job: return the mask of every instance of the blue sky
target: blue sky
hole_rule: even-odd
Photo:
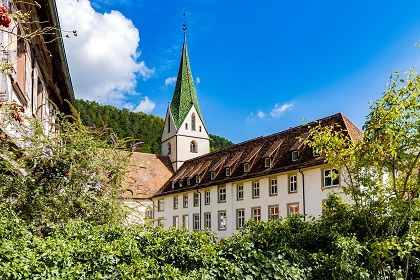
[[[145,0],[141,1],[115,0],[102,1],[94,0],[90,4],[99,13],[109,13],[115,9],[130,20],[140,33],[140,42],[137,50],[140,54],[139,60],[144,61],[153,73],[147,76],[136,75],[135,94],[126,95],[126,102],[136,104],[145,95],[156,104],[151,114],[164,116],[174,88],[172,84],[165,85],[165,80],[177,74],[183,36],[181,27],[184,11],[187,15],[188,27],[187,40],[193,75],[201,81],[196,86],[201,107],[208,131],[237,142],[273,133],[338,112],[343,112],[361,128],[369,109],[368,102],[377,99],[384,90],[390,75],[394,70],[404,71],[411,67],[420,67],[420,48],[414,46],[420,39],[420,1],[258,1],[201,1],[197,0],[169,1]]]

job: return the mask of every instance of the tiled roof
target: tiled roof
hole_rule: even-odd
[[[169,157],[143,153],[133,152],[130,158],[126,173],[123,180],[122,186],[125,191],[123,194],[123,198],[151,198],[173,175],[173,169]]]
[[[189,61],[186,42],[184,42],[183,47],[181,59],[176,84],[172,100],[170,106],[170,110],[175,124],[178,129],[186,117],[188,113],[193,105],[200,116],[202,118],[197,97]]]
[[[192,189],[202,188],[234,181],[238,181],[307,167],[323,164],[326,157],[320,156],[314,157],[313,152],[309,146],[301,144],[297,139],[308,137],[310,128],[319,123],[323,126],[338,124],[342,129],[346,130],[351,139],[354,141],[360,140],[363,134],[350,120],[348,120],[343,114],[339,113],[334,115],[318,120],[308,124],[296,127],[271,135],[250,140],[218,152],[208,154],[186,161],[174,175],[168,181],[157,194],[157,196]],[[291,150],[298,150],[299,156],[298,161],[292,161]],[[271,167],[265,167],[264,158],[269,156],[271,160]],[[243,167],[244,163],[249,163],[249,171],[245,173]],[[230,167],[231,176],[227,176],[224,171],[226,167]],[[213,181],[210,176],[212,170],[215,174]],[[190,178],[190,186],[185,183],[187,178]],[[179,184],[180,179],[184,182],[180,188]],[[197,184],[196,182],[196,176],[199,176]]]

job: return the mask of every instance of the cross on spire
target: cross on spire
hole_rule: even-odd
[[[187,24],[186,19],[186,15],[184,12],[183,16],[184,18],[182,27],[184,34],[184,42],[186,42],[186,38]]]

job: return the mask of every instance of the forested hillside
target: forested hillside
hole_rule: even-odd
[[[142,152],[160,154],[160,139],[164,124],[164,119],[156,116],[146,114],[142,112],[132,112],[127,109],[119,109],[113,106],[107,105],[101,105],[94,101],[76,100],[76,106],[80,113],[83,124],[90,126],[95,125],[99,127],[105,127],[113,129],[119,138],[131,138],[145,142],[138,150]],[[225,138],[214,135],[210,135],[210,147],[212,152],[226,148],[234,144]]]

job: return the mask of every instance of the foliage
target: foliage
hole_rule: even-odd
[[[125,108],[123,109],[118,109],[109,105],[101,105],[94,101],[76,100],[76,105],[80,113],[83,124],[87,126],[93,126],[93,125],[110,128],[121,138],[128,139],[132,139],[132,141],[127,143],[127,148],[131,149],[131,144],[139,140],[145,142],[139,147],[138,151],[149,153],[160,154],[161,142],[161,136],[164,125],[164,121],[162,118],[155,116],[146,114],[142,112],[132,112]],[[233,145],[233,143],[226,139],[215,135],[210,135],[210,145],[211,151],[217,151]]]
[[[99,224],[106,223],[121,217],[119,203],[116,199],[124,165],[123,156],[118,150],[118,144],[109,144],[114,136],[109,134],[108,130],[93,129],[83,126],[78,118],[73,118],[61,116],[61,121],[42,125],[40,121],[25,116],[16,104],[0,104],[0,129],[3,133],[0,149],[0,204],[12,210],[37,233],[44,233],[53,227],[62,225],[73,219],[80,219]],[[47,129],[51,130],[49,134],[43,133]]]

